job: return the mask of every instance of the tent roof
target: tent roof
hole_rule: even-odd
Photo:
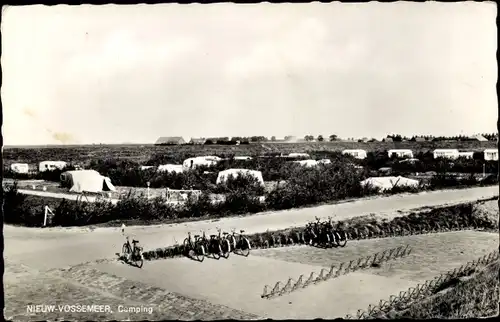
[[[185,142],[183,138],[181,137],[159,137],[155,144],[181,144]]]

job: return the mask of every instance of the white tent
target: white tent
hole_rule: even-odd
[[[294,161],[292,162],[302,165],[300,166],[309,167],[313,167],[318,165],[318,161],[314,160],[302,160],[298,161]]]
[[[41,172],[48,171],[52,171],[58,169],[62,170],[64,168],[67,166],[67,163],[63,161],[43,161],[39,163],[39,171]]]
[[[146,166],[142,165],[138,168],[143,171],[146,170],[154,168],[154,166]]]
[[[361,181],[361,185],[364,186],[369,185],[373,187],[381,189],[382,191],[391,189],[396,186],[419,187],[419,181],[417,180],[407,178],[399,176],[397,177],[391,176],[386,177],[371,177],[365,180]]]
[[[12,163],[10,167],[11,171],[15,172],[16,173],[20,173],[25,174],[29,173],[29,165],[25,163]]]
[[[310,158],[310,155],[306,153],[291,153],[287,156],[290,158]]]
[[[487,161],[498,161],[498,149],[485,149],[484,152],[484,160]]]
[[[465,152],[459,152],[459,157],[462,157],[468,159],[473,159],[474,153],[473,151],[469,151]]]
[[[456,159],[459,157],[459,153],[458,149],[435,149],[433,152],[433,156],[436,160],[436,158],[441,158]]]
[[[242,174],[252,176],[257,179],[260,184],[264,186],[264,181],[263,179],[262,172],[260,171],[245,169],[226,169],[228,170],[220,171],[219,173],[216,182],[216,184],[220,184],[224,182],[225,182],[232,176],[236,177]]]
[[[61,174],[61,181],[66,183],[70,185],[71,187],[69,191],[72,192],[93,192],[95,193],[105,191],[114,191],[116,190],[111,181],[108,177],[103,176],[98,172],[94,170],[75,170],[73,171],[68,171]]]
[[[318,163],[321,164],[331,164],[331,160],[329,159],[321,159],[323,160],[319,160]]]
[[[241,160],[245,161],[252,160],[252,157],[248,156],[236,156],[235,155],[234,160]]]
[[[393,154],[400,158],[413,158],[413,154],[412,150],[408,149],[391,149],[386,152],[388,152],[388,156],[389,158],[392,157]]]
[[[366,150],[358,149],[346,149],[348,150],[343,150],[342,153],[344,155],[350,155],[357,159],[364,159],[367,157],[367,153]]]
[[[157,172],[167,172],[171,173],[173,172],[178,173],[182,173],[183,171],[183,165],[165,164],[167,165],[159,165],[157,170],[159,171]]]
[[[203,156],[201,157],[197,157],[189,158],[184,161],[182,166],[185,170],[188,169],[195,168],[198,166],[211,166],[216,165],[219,161],[223,160],[221,158],[214,156]]]

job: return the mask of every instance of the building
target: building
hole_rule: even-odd
[[[485,149],[484,152],[484,160],[487,161],[498,161],[498,149]]]
[[[390,149],[392,150],[388,150],[388,154],[389,158],[393,156],[394,155],[399,158],[413,158],[413,154],[412,150],[406,149]]]
[[[191,141],[190,139],[189,144],[197,145],[201,145],[205,144],[206,140],[205,138],[191,138]]]
[[[412,140],[409,141],[420,142],[426,142],[427,140],[426,138],[422,137],[414,137],[413,139],[412,137]]]
[[[349,155],[357,159],[364,159],[367,157],[367,153],[365,150],[359,149],[349,149],[347,150],[343,150],[342,153],[344,155]]]
[[[156,141],[155,145],[179,145],[184,144],[186,143],[184,139],[181,137],[161,137]]]
[[[460,157],[468,159],[473,159],[474,152],[473,152],[467,151],[469,152],[459,152],[459,157]]]
[[[437,149],[433,151],[433,155],[434,159],[439,158],[456,159],[459,157],[459,153],[458,149]]]
[[[489,140],[487,139],[483,136],[479,134],[471,136],[470,135],[469,139],[474,140],[475,140],[483,142],[487,142]]]

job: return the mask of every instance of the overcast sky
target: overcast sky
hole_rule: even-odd
[[[163,5],[51,6],[5,7],[2,13],[3,125],[4,144],[151,143],[161,136],[239,136],[262,135],[268,136],[336,134],[342,137],[382,137],[390,133],[447,135],[495,132],[498,110],[496,90],[497,70],[496,8],[494,3],[413,3],[409,2],[381,3],[372,2],[364,4],[269,4]]]

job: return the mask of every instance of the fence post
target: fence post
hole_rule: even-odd
[[[47,212],[48,207],[49,206],[45,205],[44,210],[44,220],[43,224],[44,228],[46,226],[47,218],[48,210]]]

